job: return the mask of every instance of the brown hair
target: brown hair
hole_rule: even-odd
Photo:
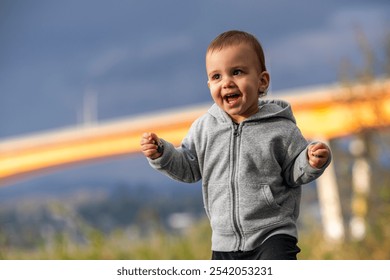
[[[210,43],[207,49],[207,53],[212,52],[216,50],[221,50],[222,48],[242,43],[246,43],[250,45],[254,50],[257,55],[259,62],[260,67],[260,71],[267,71],[265,63],[265,58],[263,49],[260,43],[255,36],[249,33],[243,31],[235,30],[231,30],[220,34]]]

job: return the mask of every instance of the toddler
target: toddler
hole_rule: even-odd
[[[152,132],[144,133],[141,139],[141,149],[152,167],[172,178],[184,182],[196,182],[202,179],[202,187],[204,207],[212,227],[212,259],[296,259],[300,250],[297,244],[297,220],[299,212],[301,193],[301,185],[311,182],[320,176],[331,161],[331,151],[326,144],[319,142],[307,143],[296,124],[290,105],[283,100],[267,100],[259,97],[265,96],[269,85],[270,76],[266,69],[264,54],[260,43],[253,35],[246,32],[233,30],[222,33],[211,42],[206,53],[207,82],[214,103],[206,113],[194,122],[180,147],[175,147]]]

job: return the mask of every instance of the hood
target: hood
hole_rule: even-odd
[[[296,123],[295,118],[292,111],[291,106],[288,102],[281,100],[259,99],[259,111],[244,121],[246,122],[257,121],[272,118],[285,118],[290,120],[294,123]],[[221,122],[231,122],[231,119],[227,113],[225,112],[214,103],[208,112],[210,114],[216,118]]]

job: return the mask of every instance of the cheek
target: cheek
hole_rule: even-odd
[[[210,93],[214,101],[216,102],[221,99],[220,90],[219,92],[218,87],[212,86],[210,86]]]
[[[249,96],[253,96],[257,98],[258,97],[258,93],[260,88],[260,82],[254,80],[249,82],[248,82],[245,87],[245,90],[248,95]]]

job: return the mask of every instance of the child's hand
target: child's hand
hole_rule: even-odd
[[[328,146],[322,142],[318,142],[318,143],[310,145],[308,148],[308,156],[309,164],[313,167],[319,169],[324,166],[324,165],[328,160],[330,154],[330,150]]]
[[[159,137],[154,133],[144,133],[142,136],[140,144],[141,144],[141,149],[144,155],[149,158],[151,159],[155,159],[159,158],[162,154],[163,153],[158,151],[158,145],[160,141]]]

